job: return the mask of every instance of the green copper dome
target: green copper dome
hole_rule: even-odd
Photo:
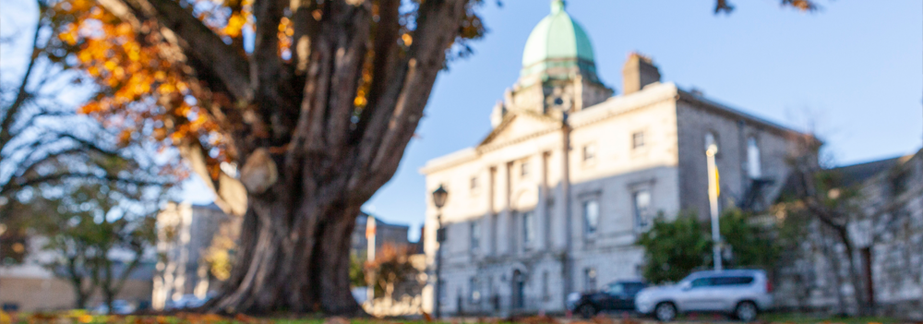
[[[543,19],[539,23],[533,30],[527,40],[523,56],[523,76],[541,73],[548,77],[565,77],[565,75],[557,75],[576,67],[584,73],[589,73],[595,80],[595,65],[592,45],[586,31],[565,11],[565,4],[563,0],[553,0],[551,6],[551,14]]]

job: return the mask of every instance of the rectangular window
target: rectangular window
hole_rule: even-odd
[[[718,286],[744,286],[749,285],[753,283],[754,277],[742,276],[740,277],[717,277],[713,278],[713,285]]]
[[[544,271],[542,277],[542,298],[545,302],[546,301],[550,300],[549,281],[549,275],[548,271]]]
[[[480,239],[481,233],[480,224],[479,220],[473,220],[470,225],[470,238],[471,250],[477,250],[480,246]]]
[[[650,224],[651,196],[649,190],[641,190],[633,193],[633,206],[636,230],[646,230]]]
[[[520,165],[520,176],[523,177],[527,177],[529,174],[530,170],[530,166],[528,162],[522,162]]]
[[[584,275],[585,279],[584,284],[584,292],[588,292],[596,290],[597,278],[596,270],[593,268],[586,268],[584,271]]]
[[[757,179],[761,178],[761,163],[760,150],[756,138],[750,137],[748,140],[747,157],[748,165],[747,169],[749,177],[752,179]]]
[[[445,281],[441,279],[437,279],[437,297],[442,305],[445,305],[447,302],[447,297],[446,299],[447,294],[446,289],[447,287]]]
[[[592,161],[595,159],[596,155],[596,147],[594,144],[590,144],[583,147],[583,161],[586,162]]]
[[[476,176],[470,178],[470,189],[473,191],[477,189],[478,189],[478,180]]]
[[[588,200],[583,203],[583,216],[585,223],[585,233],[589,235],[595,233],[597,229],[599,218],[599,205],[597,200]]]
[[[637,149],[643,147],[645,144],[645,139],[644,132],[637,132],[632,135],[632,147],[633,149]]]
[[[529,247],[527,246],[535,241],[535,222],[534,211],[529,211],[522,214],[523,226],[523,237],[524,247]]]

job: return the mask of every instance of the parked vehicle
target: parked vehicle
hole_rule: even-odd
[[[125,300],[113,300],[113,309],[111,314],[115,314],[122,315],[129,314],[135,311],[136,307],[127,301]],[[103,303],[92,309],[92,311],[98,314],[110,314],[109,306]]]
[[[203,298],[199,298],[193,294],[189,294],[181,296],[181,298],[174,300],[168,300],[165,305],[164,309],[169,310],[188,309],[197,308],[202,306],[216,295],[214,294],[216,293],[210,292]]]
[[[624,280],[610,283],[606,287],[599,291],[586,293],[582,294],[571,303],[571,309],[584,318],[590,318],[601,312],[612,311],[635,311],[635,297],[637,293],[647,286],[644,282],[637,280]]]
[[[769,309],[772,303],[771,284],[763,270],[727,270],[725,271],[706,271],[692,273],[675,285],[647,288],[638,293],[636,300],[636,305],[639,313],[652,315],[660,321],[669,321],[675,319],[678,314],[692,312],[715,312],[728,314],[742,321],[748,322],[755,320],[759,312]]]

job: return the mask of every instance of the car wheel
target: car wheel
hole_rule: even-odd
[[[677,310],[675,306],[671,303],[659,303],[655,308],[654,312],[655,318],[659,321],[663,322],[667,322],[671,321],[675,319],[677,315]]]
[[[597,312],[595,308],[592,305],[586,304],[584,305],[583,305],[578,308],[578,312],[583,318],[587,319],[591,318],[595,316]]]
[[[758,312],[758,307],[752,302],[746,301],[738,304],[734,312],[734,316],[738,319],[744,322],[751,322],[756,320]]]

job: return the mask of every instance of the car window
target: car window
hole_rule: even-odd
[[[714,285],[719,286],[738,286],[747,285],[751,284],[754,280],[754,278],[750,276],[734,276],[732,277],[720,277],[714,278]]]
[[[700,278],[692,281],[691,286],[693,288],[704,287],[708,287],[713,285],[713,278]]]
[[[634,284],[629,284],[627,288],[628,294],[633,295],[637,294],[638,292],[644,288],[644,285],[640,283],[632,283]]]
[[[607,288],[607,293],[611,295],[620,295],[624,293],[625,293],[625,288],[624,284],[620,283],[613,283],[615,284],[610,284]]]

